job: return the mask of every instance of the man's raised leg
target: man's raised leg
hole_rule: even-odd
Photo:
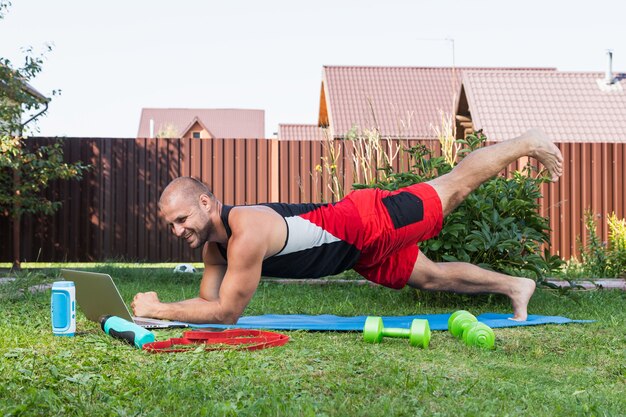
[[[444,216],[448,215],[473,191],[484,182],[495,176],[512,162],[523,156],[534,157],[547,168],[554,182],[562,175],[563,156],[559,150],[542,132],[533,129],[516,138],[476,150],[467,156],[449,173],[428,182],[436,191],[440,198]],[[535,282],[530,279],[511,276],[483,269],[472,264],[459,262],[433,263],[420,251],[408,284],[413,287],[433,291],[446,291],[471,294],[478,293],[493,293],[504,294],[511,299],[515,320],[526,321],[528,303],[535,289]]]
[[[471,294],[484,293],[494,293],[506,295],[511,299],[513,310],[513,320],[523,321],[527,319],[527,307],[530,299],[535,289],[535,283],[532,279],[514,277],[481,268],[468,263],[456,262],[434,263],[420,251],[408,284],[412,287],[429,291],[442,291]]]
[[[542,132],[533,129],[516,138],[475,150],[467,156],[449,173],[428,182],[437,191],[442,203],[444,217],[452,211],[474,190],[484,182],[495,176],[511,163],[521,157],[528,156],[535,158],[547,168],[551,175],[552,181],[556,181],[562,174],[563,169],[562,165],[563,159],[561,152]]]

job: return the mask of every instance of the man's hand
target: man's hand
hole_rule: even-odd
[[[131,307],[135,316],[157,318],[159,309],[162,304],[159,300],[158,296],[156,292],[148,292],[144,293],[140,293],[136,294],[131,304]]]

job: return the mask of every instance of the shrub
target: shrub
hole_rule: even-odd
[[[606,220],[609,227],[609,262],[612,276],[619,277],[626,276],[626,219],[619,219],[615,213],[611,213]]]
[[[436,237],[420,244],[420,248],[432,261],[456,261],[469,262],[485,268],[518,276],[530,276],[541,282],[546,275],[560,268],[562,262],[558,257],[550,255],[547,249],[541,252],[541,246],[549,243],[549,225],[547,219],[539,215],[540,184],[549,180],[545,176],[533,176],[533,167],[527,166],[523,173],[514,172],[511,178],[499,176],[487,181],[477,189],[452,213],[445,219],[441,233]],[[443,157],[435,157],[430,149],[420,145],[406,150],[414,162],[412,172],[389,173],[385,180],[374,183],[374,187],[393,190],[412,184],[427,181],[450,171],[454,167]],[[457,142],[461,147],[458,153],[460,158],[482,145],[486,139],[482,133],[477,133]],[[364,184],[355,184],[353,188],[369,188]]]
[[[587,245],[581,248],[581,256],[582,260],[581,267],[583,273],[592,278],[617,277],[626,275],[626,219],[618,219],[615,213],[607,214],[607,223],[609,230],[609,238],[608,242],[604,242],[598,235],[597,230],[596,218],[600,218],[600,215],[595,215],[590,211],[586,211],[584,215],[586,232],[588,236]]]
[[[587,245],[581,249],[582,266],[582,270],[591,277],[606,277],[609,268],[606,250],[606,243],[598,236],[595,215],[590,211],[585,211],[584,216],[585,229],[588,236]]]

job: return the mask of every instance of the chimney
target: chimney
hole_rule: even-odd
[[[614,78],[612,70],[612,57],[613,51],[609,49],[606,52],[608,56],[608,69],[605,76],[605,80],[604,80],[607,85],[610,85],[614,83]]]
[[[154,120],[152,119],[151,118],[149,122],[150,126],[150,138],[154,138]]]

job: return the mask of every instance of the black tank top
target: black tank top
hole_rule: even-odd
[[[281,251],[263,261],[262,270],[262,276],[288,278],[315,278],[337,274],[352,268],[358,260],[361,252],[358,248],[341,238],[346,235],[341,230],[355,225],[349,225],[350,221],[340,215],[351,212],[338,208],[342,203],[332,204],[316,204],[310,203],[300,204],[266,203],[261,205],[266,206],[272,209],[284,218],[287,228],[287,238]],[[234,206],[223,205],[221,214],[221,218],[229,238],[232,232],[228,222],[228,216]],[[223,257],[227,260],[227,249],[218,244],[218,248]],[[328,231],[330,224],[334,234]]]

